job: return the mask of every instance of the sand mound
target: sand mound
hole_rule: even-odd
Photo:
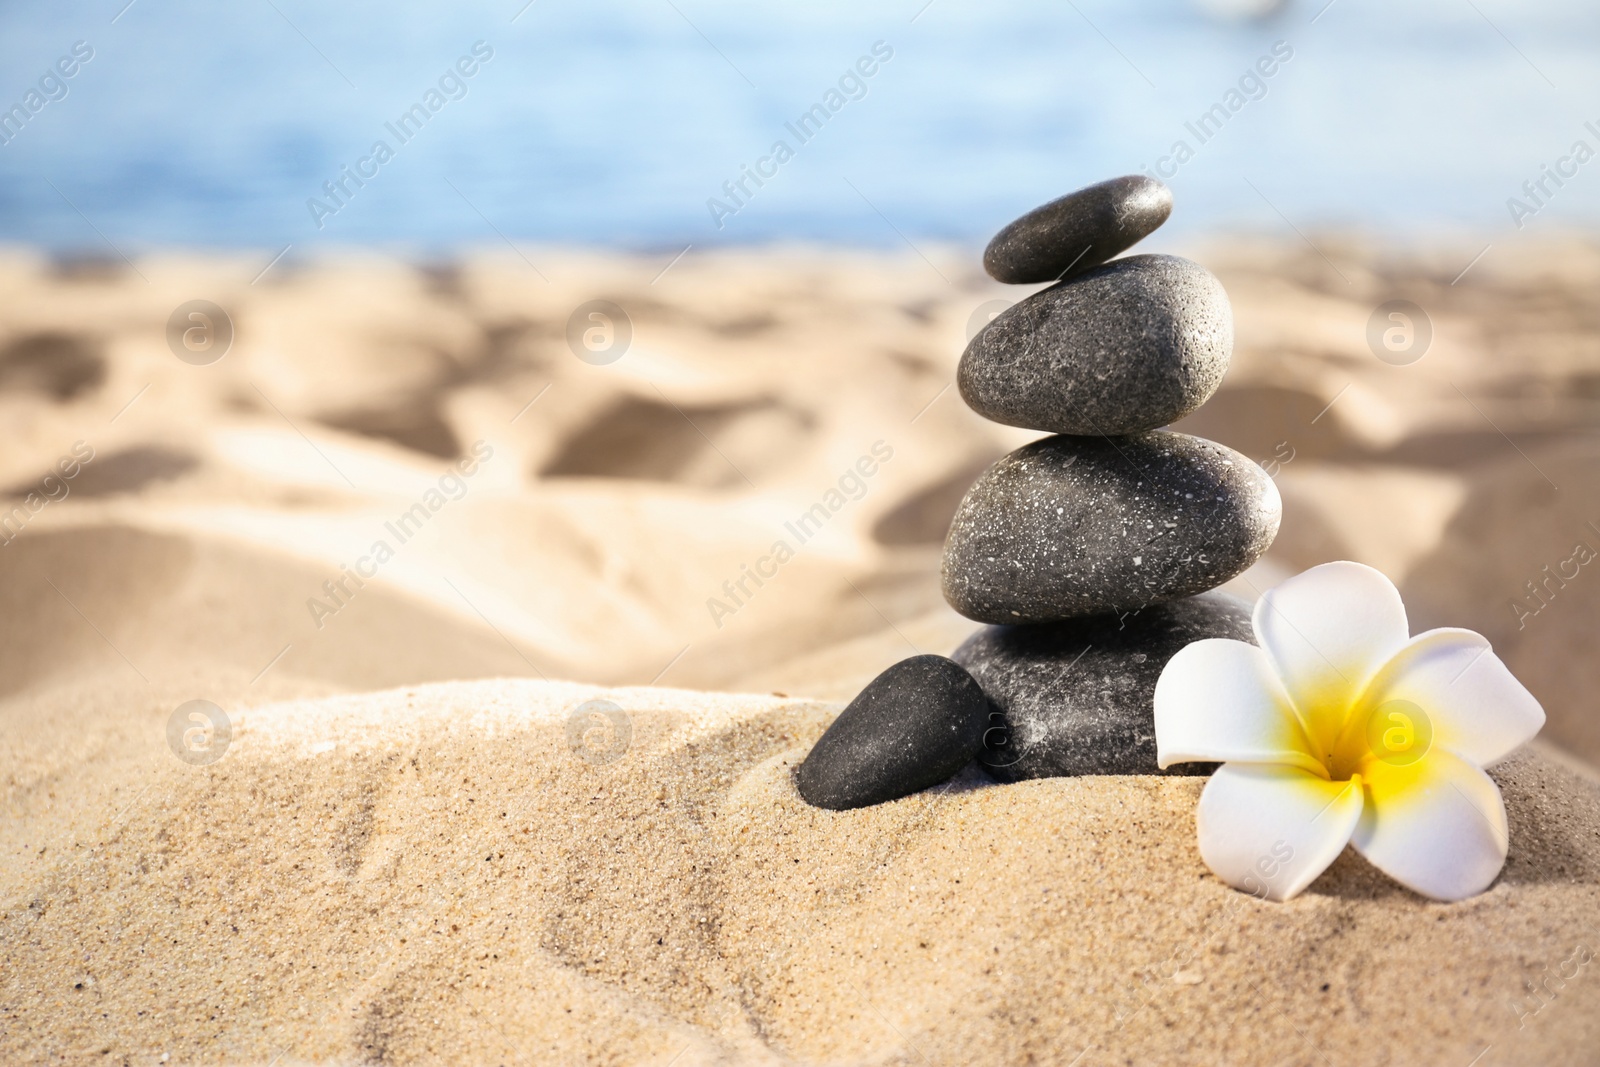
[[[1541,1008],[1522,981],[1542,982],[1592,936],[1600,910],[1600,783],[1530,753],[1498,770],[1512,820],[1513,851],[1500,881],[1483,896],[1459,905],[1427,904],[1347,855],[1295,902],[1263,903],[1221,886],[1198,861],[1191,827],[1199,781],[1149,778],[1052,780],[1000,787],[972,778],[895,803],[844,814],[807,808],[792,788],[791,769],[837,708],[804,701],[526,682],[447,684],[262,707],[238,714],[232,747],[210,767],[161,761],[142,786],[69,771],[11,798],[13,816],[28,824],[58,789],[97,794],[71,828],[39,829],[0,901],[0,1055],[7,1062],[170,1062],[1023,1063],[1122,1062],[1466,1063],[1491,1045],[1490,1063],[1588,1063],[1600,1033],[1600,980],[1585,968]],[[595,698],[615,702],[626,724],[568,728],[572,711]]]

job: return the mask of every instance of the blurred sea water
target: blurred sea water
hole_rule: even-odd
[[[1175,231],[1358,229],[1396,240],[1448,232],[1500,237],[1600,224],[1600,162],[1575,162],[1575,141],[1600,149],[1600,7],[1578,0],[1312,0],[1259,20],[1220,16],[1192,0],[793,2],[743,4],[722,0],[528,0],[323,5],[304,0],[244,0],[228,5],[162,0],[22,4],[0,3],[0,109],[23,108],[0,132],[0,240],[67,250],[143,249],[171,245],[314,249],[356,244],[423,252],[508,241],[561,241],[656,249],[786,240],[893,246],[920,239],[978,242],[1018,211],[1082,184],[1124,172],[1158,171],[1176,190]],[[93,53],[68,79],[74,46]],[[1513,219],[1512,197],[1535,210]]]

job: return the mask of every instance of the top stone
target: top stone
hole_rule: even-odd
[[[1099,266],[1144,238],[1166,221],[1172,211],[1172,191],[1160,182],[1138,174],[1098,183],[1052,201],[1025,214],[1003,228],[991,241],[984,252],[984,268],[999,282],[1022,284],[1050,282]]]

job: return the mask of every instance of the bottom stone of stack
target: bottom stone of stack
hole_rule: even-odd
[[[1228,638],[1254,643],[1249,604],[1228,594],[1214,591],[1121,614],[1108,614],[1048,624],[989,626],[972,635],[951,656],[972,675],[990,701],[989,723],[977,761],[996,779],[1004,783],[1036,778],[1104,774],[1210,774],[1215,764],[1179,764],[1165,773],[1158,768],[1152,704],[1156,683],[1167,661],[1188,643],[1207,638]]]

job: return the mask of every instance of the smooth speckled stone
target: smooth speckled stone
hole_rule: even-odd
[[[1163,224],[1170,215],[1173,203],[1170,188],[1153,179],[1135,174],[1098,183],[1052,201],[1025,214],[998,231],[984,252],[984,266],[990,276],[1001,282],[1029,284],[1054,281],[1098,266],[1138,242]]]
[[[971,761],[980,748],[988,710],[984,695],[972,677],[952,660],[938,655],[920,655],[897,663],[878,676],[842,711],[809,753],[795,776],[800,794],[812,805],[839,811],[894,800],[948,780]]]
[[[976,413],[998,423],[1052,432],[1091,435],[1124,434],[1162,427],[1196,410],[1217,390],[1230,363],[1233,343],[1232,310],[1221,283],[1209,272],[1185,258],[1142,254],[1121,259],[1033,295],[1006,310],[974,337],[960,360],[957,379],[962,398]]]
[[[990,722],[977,761],[995,778],[1005,783],[1034,778],[1096,774],[1208,774],[1215,764],[1181,764],[1163,772],[1157,767],[1152,695],[1164,665],[1186,644],[1210,637],[1254,642],[1248,603],[1216,590],[1198,596],[1156,605],[1133,614],[1100,616],[1040,626],[991,626],[977,632],[959,647],[952,657],[974,676],[991,702]]]
[[[1114,438],[1055,436],[1036,441],[1005,456],[978,478],[958,507],[944,546],[943,591],[950,605],[968,618],[991,623],[1049,622],[1108,612],[1125,612],[1212,589],[1245,570],[1267,549],[1278,531],[1282,504],[1275,484],[1257,464],[1220,444],[1182,434],[1159,431]]]

